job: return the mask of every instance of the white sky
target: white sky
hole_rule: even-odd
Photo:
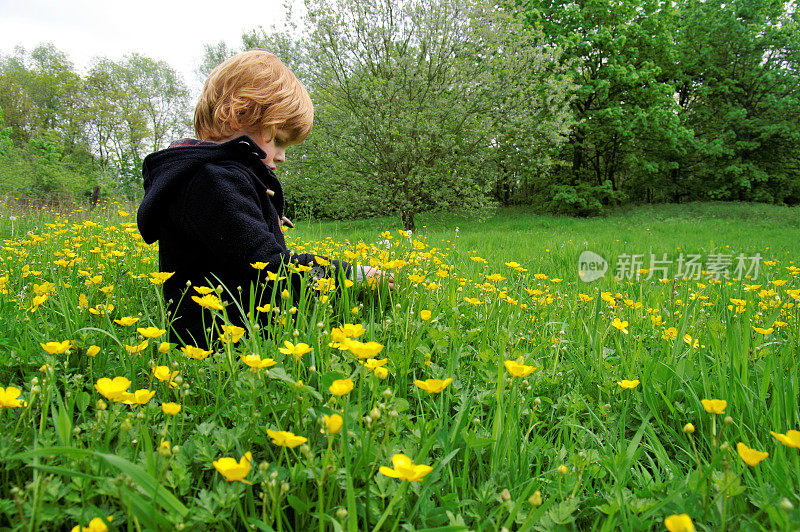
[[[194,72],[203,55],[203,44],[225,41],[231,48],[241,47],[241,34],[260,25],[266,28],[283,20],[282,0],[197,0],[193,2],[166,0],[0,0],[0,53],[10,54],[17,44],[29,50],[44,42],[52,42],[56,48],[66,53],[81,73],[89,66],[92,58],[102,56],[117,60],[127,53],[136,52],[154,59],[164,60],[182,74],[191,92],[198,95],[202,81],[198,80]]]

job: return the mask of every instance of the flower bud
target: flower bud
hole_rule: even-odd
[[[566,465],[562,464],[557,469],[558,473],[562,475],[566,475],[568,473],[568,469]]]
[[[157,450],[160,455],[164,457],[168,457],[171,455],[172,451],[169,441],[163,441],[159,446]]]
[[[782,510],[786,512],[790,512],[794,509],[794,505],[792,503],[789,499],[784,497],[780,502],[779,504]]]
[[[506,488],[505,490],[504,488],[500,494],[501,498],[504,502],[510,501],[511,497],[510,491]]]
[[[543,502],[541,493],[538,489],[528,498],[528,502],[535,508],[537,508],[542,505]]]
[[[726,416],[724,419],[724,420],[725,425],[733,425],[734,421],[732,417],[730,416]]]
[[[694,425],[692,423],[688,423],[684,425],[683,430],[684,433],[689,434],[694,433],[695,429]]]
[[[336,511],[336,515],[338,519],[342,520],[346,518],[348,514],[347,510],[344,508],[340,508]]]

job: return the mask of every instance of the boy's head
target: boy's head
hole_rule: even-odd
[[[278,128],[288,133],[292,143],[300,142],[308,136],[313,123],[313,105],[306,89],[290,70],[273,54],[258,50],[252,50],[235,55],[217,66],[207,78],[195,110],[194,125],[198,140],[217,141],[228,138],[238,130],[261,135],[267,140],[272,139]]]

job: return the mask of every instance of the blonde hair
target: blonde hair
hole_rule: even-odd
[[[213,69],[206,81],[195,109],[194,126],[198,139],[214,141],[227,138],[239,130],[262,134],[267,141],[273,139],[277,129],[286,130],[289,135],[288,142],[301,142],[309,135],[313,122],[313,105],[305,87],[296,77],[274,54],[259,50],[251,50],[231,57]]]

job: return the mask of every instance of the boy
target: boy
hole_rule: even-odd
[[[208,345],[206,336],[216,337],[217,332],[205,334],[212,325],[210,314],[190,298],[196,294],[192,289],[182,298],[188,282],[195,287],[224,285],[222,300],[230,293],[240,299],[245,313],[250,307],[250,284],[265,280],[266,274],[250,265],[259,262],[268,263],[266,270],[276,273],[290,262],[311,267],[314,276],[352,277],[353,268],[345,262],[334,261],[323,271],[312,254],[293,254],[287,248],[280,226],[292,224],[283,216],[284,204],[283,190],[274,172],[277,165],[285,160],[285,149],[306,139],[313,124],[313,105],[305,88],[288,68],[272,54],[262,51],[247,51],[226,60],[212,71],[205,83],[195,110],[194,123],[197,139],[182,139],[166,149],[149,155],[143,165],[145,195],[137,215],[139,231],[147,244],[159,241],[159,270],[176,273],[162,285],[172,321],[171,341],[203,347]],[[241,327],[245,320],[234,304],[227,308],[228,319]],[[358,278],[382,275],[378,269],[356,271]],[[258,305],[269,302],[269,291],[262,302],[256,301]],[[292,275],[293,285],[299,286],[297,275]],[[389,286],[393,288],[393,279],[387,275]]]

